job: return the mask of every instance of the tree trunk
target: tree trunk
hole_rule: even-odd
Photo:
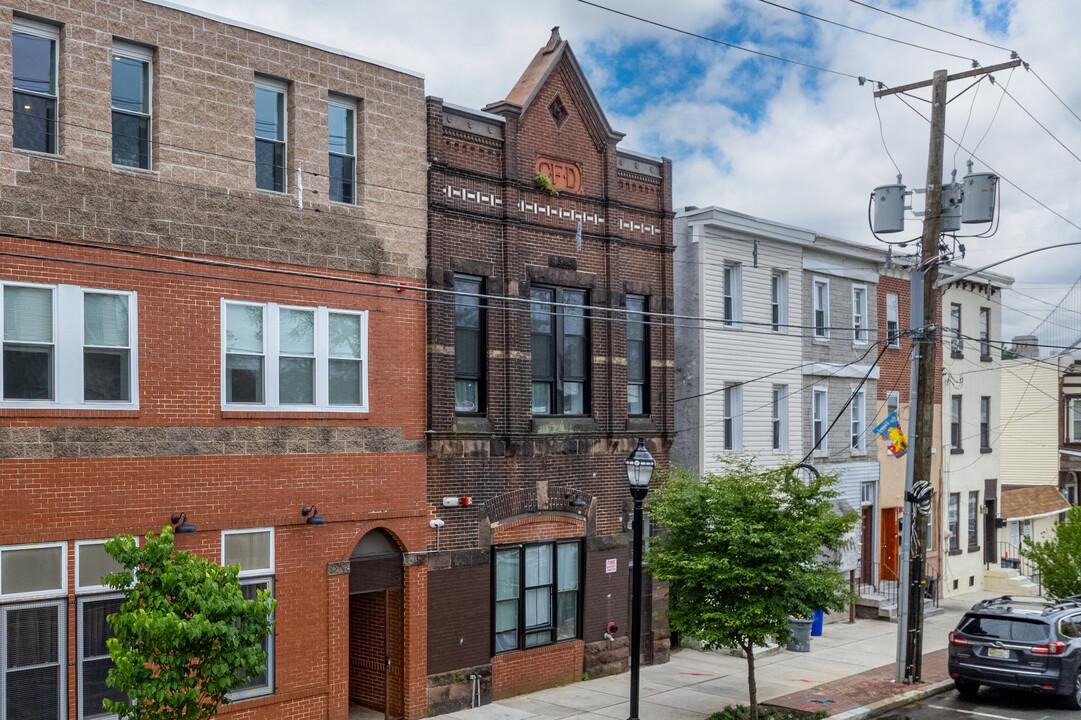
[[[757,691],[755,675],[754,656],[754,647],[752,641],[743,646],[747,661],[748,669],[749,710],[749,720],[758,720]]]

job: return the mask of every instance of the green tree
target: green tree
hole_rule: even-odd
[[[1054,537],[1043,541],[1034,541],[1024,536],[1019,550],[1021,555],[1031,560],[1039,573],[1046,593],[1054,598],[1063,598],[1081,593],[1081,506],[1074,506],[1067,510],[1065,520],[1055,526]]]
[[[676,469],[648,501],[649,516],[664,532],[652,541],[647,558],[653,576],[670,582],[669,621],[672,629],[701,641],[707,647],[741,648],[747,659],[751,720],[758,719],[754,648],[765,644],[770,637],[781,643],[787,641],[789,616],[810,617],[814,610],[841,610],[850,599],[847,580],[828,560],[824,552],[840,549],[844,536],[856,523],[856,513],[838,514],[830,501],[836,497],[836,476],[824,475],[809,481],[796,477],[791,466],[774,469],[758,469],[753,458],[737,457],[726,459],[722,471],[697,478]]]
[[[228,692],[240,687],[264,669],[268,656],[261,643],[273,630],[272,613],[277,603],[262,590],[254,600],[245,600],[238,578],[239,566],[221,567],[214,562],[186,552],[174,552],[173,529],[167,525],[158,536],[148,532],[145,543],[139,546],[131,535],[116,537],[106,543],[106,551],[126,569],[106,577],[107,585],[125,591],[125,600],[119,612],[108,616],[116,636],[108,640],[108,649],[115,666],[108,672],[107,685],[127,693],[131,703],[104,700],[105,709],[118,715],[121,720],[202,720],[214,717]]]

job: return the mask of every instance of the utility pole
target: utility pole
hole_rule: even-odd
[[[986,68],[978,68],[950,76],[945,69],[936,71],[932,80],[874,92],[876,98],[930,85],[932,89],[931,122],[926,183],[926,201],[919,268],[913,272],[910,299],[914,306],[919,302],[916,294],[922,294],[922,325],[913,327],[912,380],[909,401],[910,424],[909,457],[906,474],[900,586],[899,594],[897,681],[912,684],[921,682],[922,667],[926,537],[927,525],[917,513],[917,499],[912,496],[913,485],[921,480],[931,484],[934,416],[934,392],[939,379],[935,373],[936,341],[939,319],[936,257],[940,254],[943,162],[948,81],[981,75],[1018,66],[1021,60],[1016,60]]]

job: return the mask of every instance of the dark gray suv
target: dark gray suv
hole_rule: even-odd
[[[975,696],[981,685],[1062,695],[1070,709],[1081,710],[1081,595],[1059,601],[1036,597],[1003,597],[977,602],[949,636],[948,670],[959,694],[965,697]]]

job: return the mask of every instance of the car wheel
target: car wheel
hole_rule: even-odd
[[[977,696],[980,686],[978,683],[966,680],[956,679],[954,681],[956,690],[961,697],[965,699],[973,699]]]
[[[1073,688],[1073,692],[1065,698],[1065,703],[1068,708],[1072,710],[1081,710],[1081,669],[1075,677]]]

